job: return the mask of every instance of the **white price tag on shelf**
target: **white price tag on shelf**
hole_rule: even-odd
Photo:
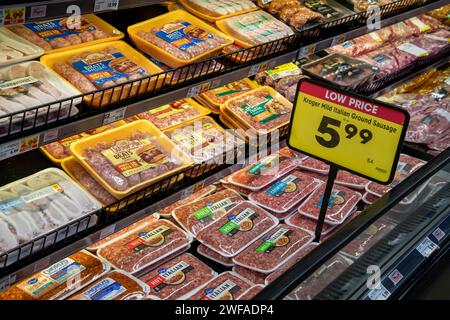
[[[45,143],[56,140],[58,137],[59,129],[57,128],[52,130],[51,130],[44,133],[43,139],[43,143]]]
[[[0,291],[3,291],[7,289],[13,284],[16,282],[16,276],[15,274],[13,275],[7,276],[4,278],[0,280]]]
[[[439,241],[440,241],[444,238],[446,234],[442,229],[438,227],[439,228],[435,229],[436,230],[432,232],[434,233],[432,233],[435,238]]]
[[[387,300],[391,294],[384,286],[383,284],[380,284],[380,287],[375,289],[370,290],[368,294],[368,298],[372,300]]]
[[[103,121],[103,125],[106,125],[123,119],[126,111],[126,108],[123,108],[115,110],[105,113]]]
[[[300,49],[298,54],[297,59],[300,59],[312,54],[314,54],[316,50],[316,44],[311,44],[311,45],[303,47]]]
[[[46,5],[41,5],[37,6],[31,7],[30,14],[30,18],[33,19],[43,18],[46,17]]]
[[[39,147],[39,135],[34,135],[28,137],[6,143],[0,146],[0,160],[6,159],[19,154],[35,149]]]
[[[188,89],[187,96],[189,98],[199,95],[199,94],[209,90],[211,88],[212,84],[211,82],[207,82],[194,86],[193,86]]]
[[[100,240],[105,238],[111,235],[115,232],[116,224],[113,224],[103,229],[100,234]]]
[[[274,63],[272,62],[266,62],[264,63],[252,66],[251,67],[248,73],[248,77],[254,76],[255,75],[260,72],[267,70],[273,67]]]
[[[119,0],[95,0],[94,11],[95,12],[99,11],[112,10],[118,10],[119,2]]]
[[[432,241],[429,237],[426,237],[416,248],[419,253],[426,258],[428,258],[432,253],[438,249],[439,249],[439,246]]]
[[[340,35],[333,38],[331,45],[332,46],[334,46],[344,42],[346,39],[345,33],[344,35]]]

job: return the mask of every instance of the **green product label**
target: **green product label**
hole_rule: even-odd
[[[254,210],[250,208],[247,208],[237,215],[231,215],[227,217],[229,221],[222,225],[219,229],[220,232],[231,237],[235,235],[238,231],[248,231],[252,229],[253,225],[252,220],[257,216]],[[246,222],[244,225],[244,220]]]

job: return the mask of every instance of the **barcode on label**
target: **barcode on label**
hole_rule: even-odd
[[[381,284],[380,283],[380,287],[376,289],[372,289],[368,294],[368,298],[372,300],[386,300],[390,297],[391,293]]]
[[[95,1],[94,12],[106,10],[118,10],[119,0],[97,0]]]
[[[116,110],[106,113],[105,113],[103,121],[103,125],[109,124],[123,119],[125,114],[126,108],[123,108]]]
[[[416,248],[419,253],[423,256],[427,258],[436,250],[439,248],[437,244],[436,244],[428,237],[426,237]]]

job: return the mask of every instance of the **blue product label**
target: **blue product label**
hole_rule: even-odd
[[[328,208],[332,208],[336,205],[341,205],[345,203],[345,192],[343,191],[332,191],[332,193],[331,193],[328,205]],[[323,194],[322,196],[321,194],[320,199],[316,204],[316,206],[320,207],[322,206],[323,198]]]
[[[73,34],[77,35],[85,31],[95,31],[96,27],[88,22],[88,21],[80,18],[80,25],[77,26],[77,28],[71,28],[67,23],[68,19],[56,19],[56,20],[28,23],[24,25],[41,38],[46,41],[53,40],[60,37],[65,37]]]
[[[272,196],[278,197],[287,192],[292,192],[296,190],[297,188],[296,180],[298,179],[296,176],[292,175],[288,175],[288,176],[282,179],[277,181],[273,186],[266,191],[266,193]]]
[[[383,63],[383,62],[391,60],[391,58],[385,55],[380,54],[375,56],[374,55],[373,60],[376,61],[378,63]]]
[[[185,51],[191,47],[195,46],[203,42],[208,39],[214,37],[206,31],[198,27],[192,25],[188,22],[183,21],[179,23],[170,23],[163,26],[160,31],[156,32],[156,35],[160,38],[178,48]]]
[[[89,289],[83,292],[84,297],[90,300],[112,300],[119,295],[127,291],[120,283],[115,281],[110,278],[106,278],[93,286]]]
[[[0,213],[7,215],[9,215],[12,211],[12,210],[21,206],[26,203],[25,202],[22,198],[12,198],[14,199],[3,200],[5,201],[0,201]]]
[[[115,52],[111,54],[93,53],[81,60],[72,63],[73,67],[79,71],[95,85],[100,86],[106,82],[110,81],[114,81],[121,78],[127,78],[132,74],[142,74],[146,71],[140,67],[135,63],[127,58],[120,52]]]

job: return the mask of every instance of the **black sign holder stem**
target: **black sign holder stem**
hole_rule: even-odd
[[[338,168],[336,165],[330,164],[330,168],[329,172],[326,186],[321,205],[320,212],[317,223],[315,233],[315,237],[314,242],[319,242],[322,232],[324,222],[327,211],[332,190],[336,176],[337,176]]]

